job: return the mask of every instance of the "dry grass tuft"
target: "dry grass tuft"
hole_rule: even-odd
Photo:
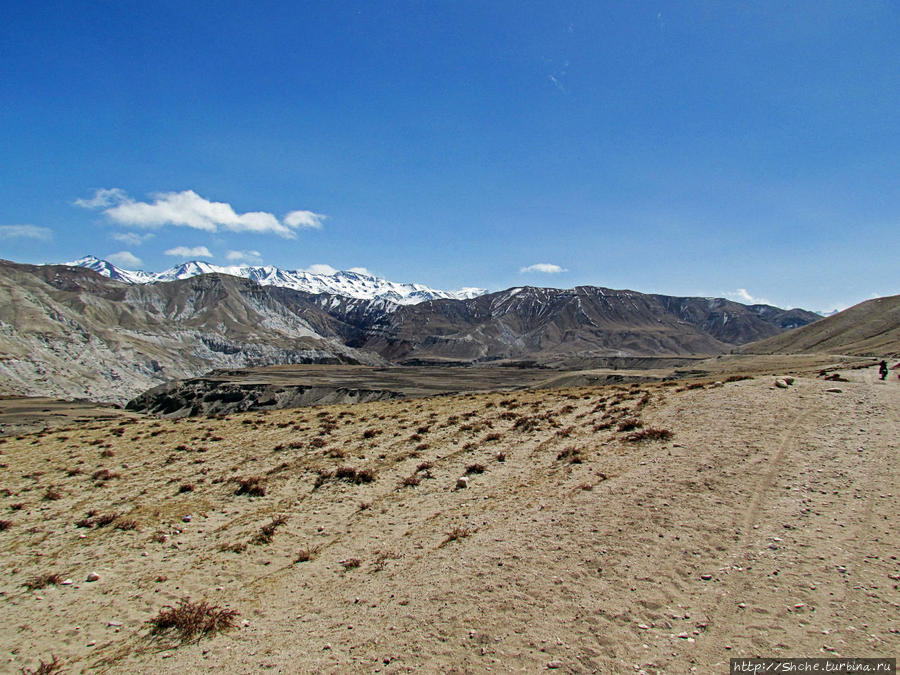
[[[558,453],[556,460],[567,461],[571,464],[579,464],[584,461],[584,457],[582,453],[582,449],[572,446],[568,446]]]
[[[246,478],[237,479],[238,487],[234,494],[237,495],[241,495],[246,494],[252,496],[265,496],[265,480],[260,476],[251,476]]]
[[[349,570],[357,568],[361,565],[361,560],[358,558],[349,558],[338,562],[343,566],[345,570]]]
[[[452,542],[469,536],[477,531],[477,528],[471,528],[463,526],[457,526],[446,533],[446,537],[438,547],[442,547]]]
[[[58,585],[64,581],[64,576],[57,573],[45,573],[34,576],[22,584],[29,590],[35,590],[44,588],[51,585]]]
[[[618,424],[617,429],[620,432],[627,432],[639,428],[643,426],[643,422],[638,419],[634,418],[625,418]]]
[[[486,467],[482,464],[478,463],[474,463],[466,466],[465,472],[467,475],[472,474],[480,474],[486,472]]]
[[[283,526],[287,521],[287,517],[282,514],[277,516],[276,516],[267,524],[263,526],[258,534],[253,539],[251,543],[258,545],[267,544],[271,542],[278,527]]]
[[[672,432],[667,429],[646,428],[629,434],[624,439],[629,442],[637,442],[657,440],[666,440],[672,437]]]
[[[300,549],[294,562],[297,563],[307,562],[313,559],[323,547],[320,545],[311,545]]]
[[[188,598],[181,598],[175,607],[166,605],[156,617],[152,618],[146,623],[150,624],[150,633],[155,636],[170,634],[176,635],[182,643],[190,642],[196,635],[198,638],[234,627],[234,619],[239,614],[236,610],[220,608],[204,601],[193,602]]]

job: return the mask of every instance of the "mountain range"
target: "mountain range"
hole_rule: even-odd
[[[817,321],[820,316],[800,309],[785,310],[765,305],[746,305],[719,298],[674,297],[586,286],[569,289],[522,287],[462,299],[438,298],[403,304],[370,289],[368,298],[335,293],[309,292],[212,271],[171,281],[139,282],[111,277],[125,272],[104,265],[105,275],[80,265],[25,265],[0,260],[0,393],[86,398],[122,402],[148,388],[173,379],[198,376],[213,369],[299,363],[446,365],[506,364],[569,368],[601,366],[651,358],[713,355]],[[415,291],[397,295],[408,300]]]
[[[144,284],[180,280],[206,274],[216,273],[245,278],[264,286],[276,286],[315,294],[324,293],[361,299],[384,301],[384,306],[415,304],[433,299],[467,299],[486,293],[485,289],[473,288],[464,288],[454,291],[435,290],[421,284],[399,283],[386,280],[358,271],[339,271],[329,274],[316,273],[300,270],[284,270],[271,266],[219,266],[196,260],[183,263],[159,273],[151,273],[122,269],[105,260],[89,255],[64,265],[89,269],[109,279],[130,284]]]

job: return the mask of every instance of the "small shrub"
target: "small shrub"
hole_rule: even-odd
[[[727,383],[740,381],[754,379],[748,375],[733,375],[726,378],[725,382]]]
[[[380,434],[381,430],[374,428],[368,428],[363,433],[363,439],[371,439]]]
[[[271,542],[278,527],[283,526],[287,521],[287,517],[283,514],[274,517],[269,523],[262,527],[260,531],[253,539],[251,543],[258,545],[270,543]]]
[[[486,468],[485,466],[479,463],[474,463],[466,466],[465,472],[467,475],[472,474],[480,474],[485,472]]]
[[[418,475],[414,474],[404,478],[401,482],[401,486],[410,487],[414,487],[420,485],[421,479]]]
[[[53,501],[61,499],[63,495],[59,490],[59,489],[52,486],[48,488],[43,497],[44,500],[49,501]]]
[[[584,458],[582,454],[582,450],[573,446],[569,446],[558,453],[556,460],[567,461],[571,464],[579,464],[583,462]]]
[[[7,520],[0,520],[0,531],[5,531],[10,529],[13,525],[13,521]]]
[[[361,564],[360,558],[349,558],[338,562],[347,570],[358,568]]]
[[[502,437],[500,433],[495,432],[487,435],[483,438],[482,442],[495,442],[501,440]]]
[[[181,598],[175,607],[165,606],[156,617],[151,618],[148,622],[151,634],[155,636],[166,634],[175,634],[183,643],[191,640],[196,636],[201,637],[234,627],[234,619],[238,614],[237,610],[226,609],[211,605],[205,601],[193,602],[188,598]]]
[[[110,480],[115,478],[119,478],[121,475],[106,468],[95,471],[92,475],[92,478],[97,481],[102,482]]]
[[[620,432],[627,432],[639,428],[643,426],[643,422],[635,418],[625,418],[618,424],[617,429]]]
[[[439,548],[444,546],[452,542],[469,536],[478,530],[462,526],[457,526],[446,533],[446,537],[439,546]]]
[[[265,482],[263,478],[259,476],[251,476],[237,480],[238,486],[234,494],[237,495],[241,495],[246,494],[252,496],[265,496]]]
[[[313,559],[321,549],[321,545],[311,545],[300,549],[295,559],[295,563],[307,562]]]
[[[44,588],[51,585],[57,585],[64,581],[63,575],[56,573],[44,573],[33,577],[24,583],[25,587],[29,590],[35,590]]]
[[[195,489],[193,484],[182,484],[179,488],[178,492],[181,494],[191,492]]]
[[[113,450],[109,449],[103,449],[105,450],[101,451],[100,456],[104,458],[108,458],[112,457],[116,454]]]
[[[666,440],[672,437],[672,432],[667,429],[646,428],[632,433],[627,436],[625,440],[629,442],[637,442],[657,440]]]

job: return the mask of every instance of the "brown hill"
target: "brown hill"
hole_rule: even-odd
[[[749,354],[795,354],[816,352],[865,356],[900,356],[900,294],[866,301],[820,321],[771,338],[744,346],[740,351]]]

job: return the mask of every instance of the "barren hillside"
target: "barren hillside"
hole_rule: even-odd
[[[767,339],[744,346],[739,351],[750,354],[795,354],[820,352],[824,353],[872,356],[900,355],[900,294],[866,301],[828,318]]]
[[[802,377],[779,389],[768,375],[720,384],[637,385],[469,395],[236,414],[226,418],[101,420],[2,442],[0,555],[3,622],[0,639],[11,671],[56,659],[69,671],[131,672],[513,672],[725,672],[730,655],[895,655],[900,647],[896,498],[900,382],[875,382],[874,369],[842,371],[847,383]],[[160,612],[186,598],[215,607],[220,626],[182,641]]]

